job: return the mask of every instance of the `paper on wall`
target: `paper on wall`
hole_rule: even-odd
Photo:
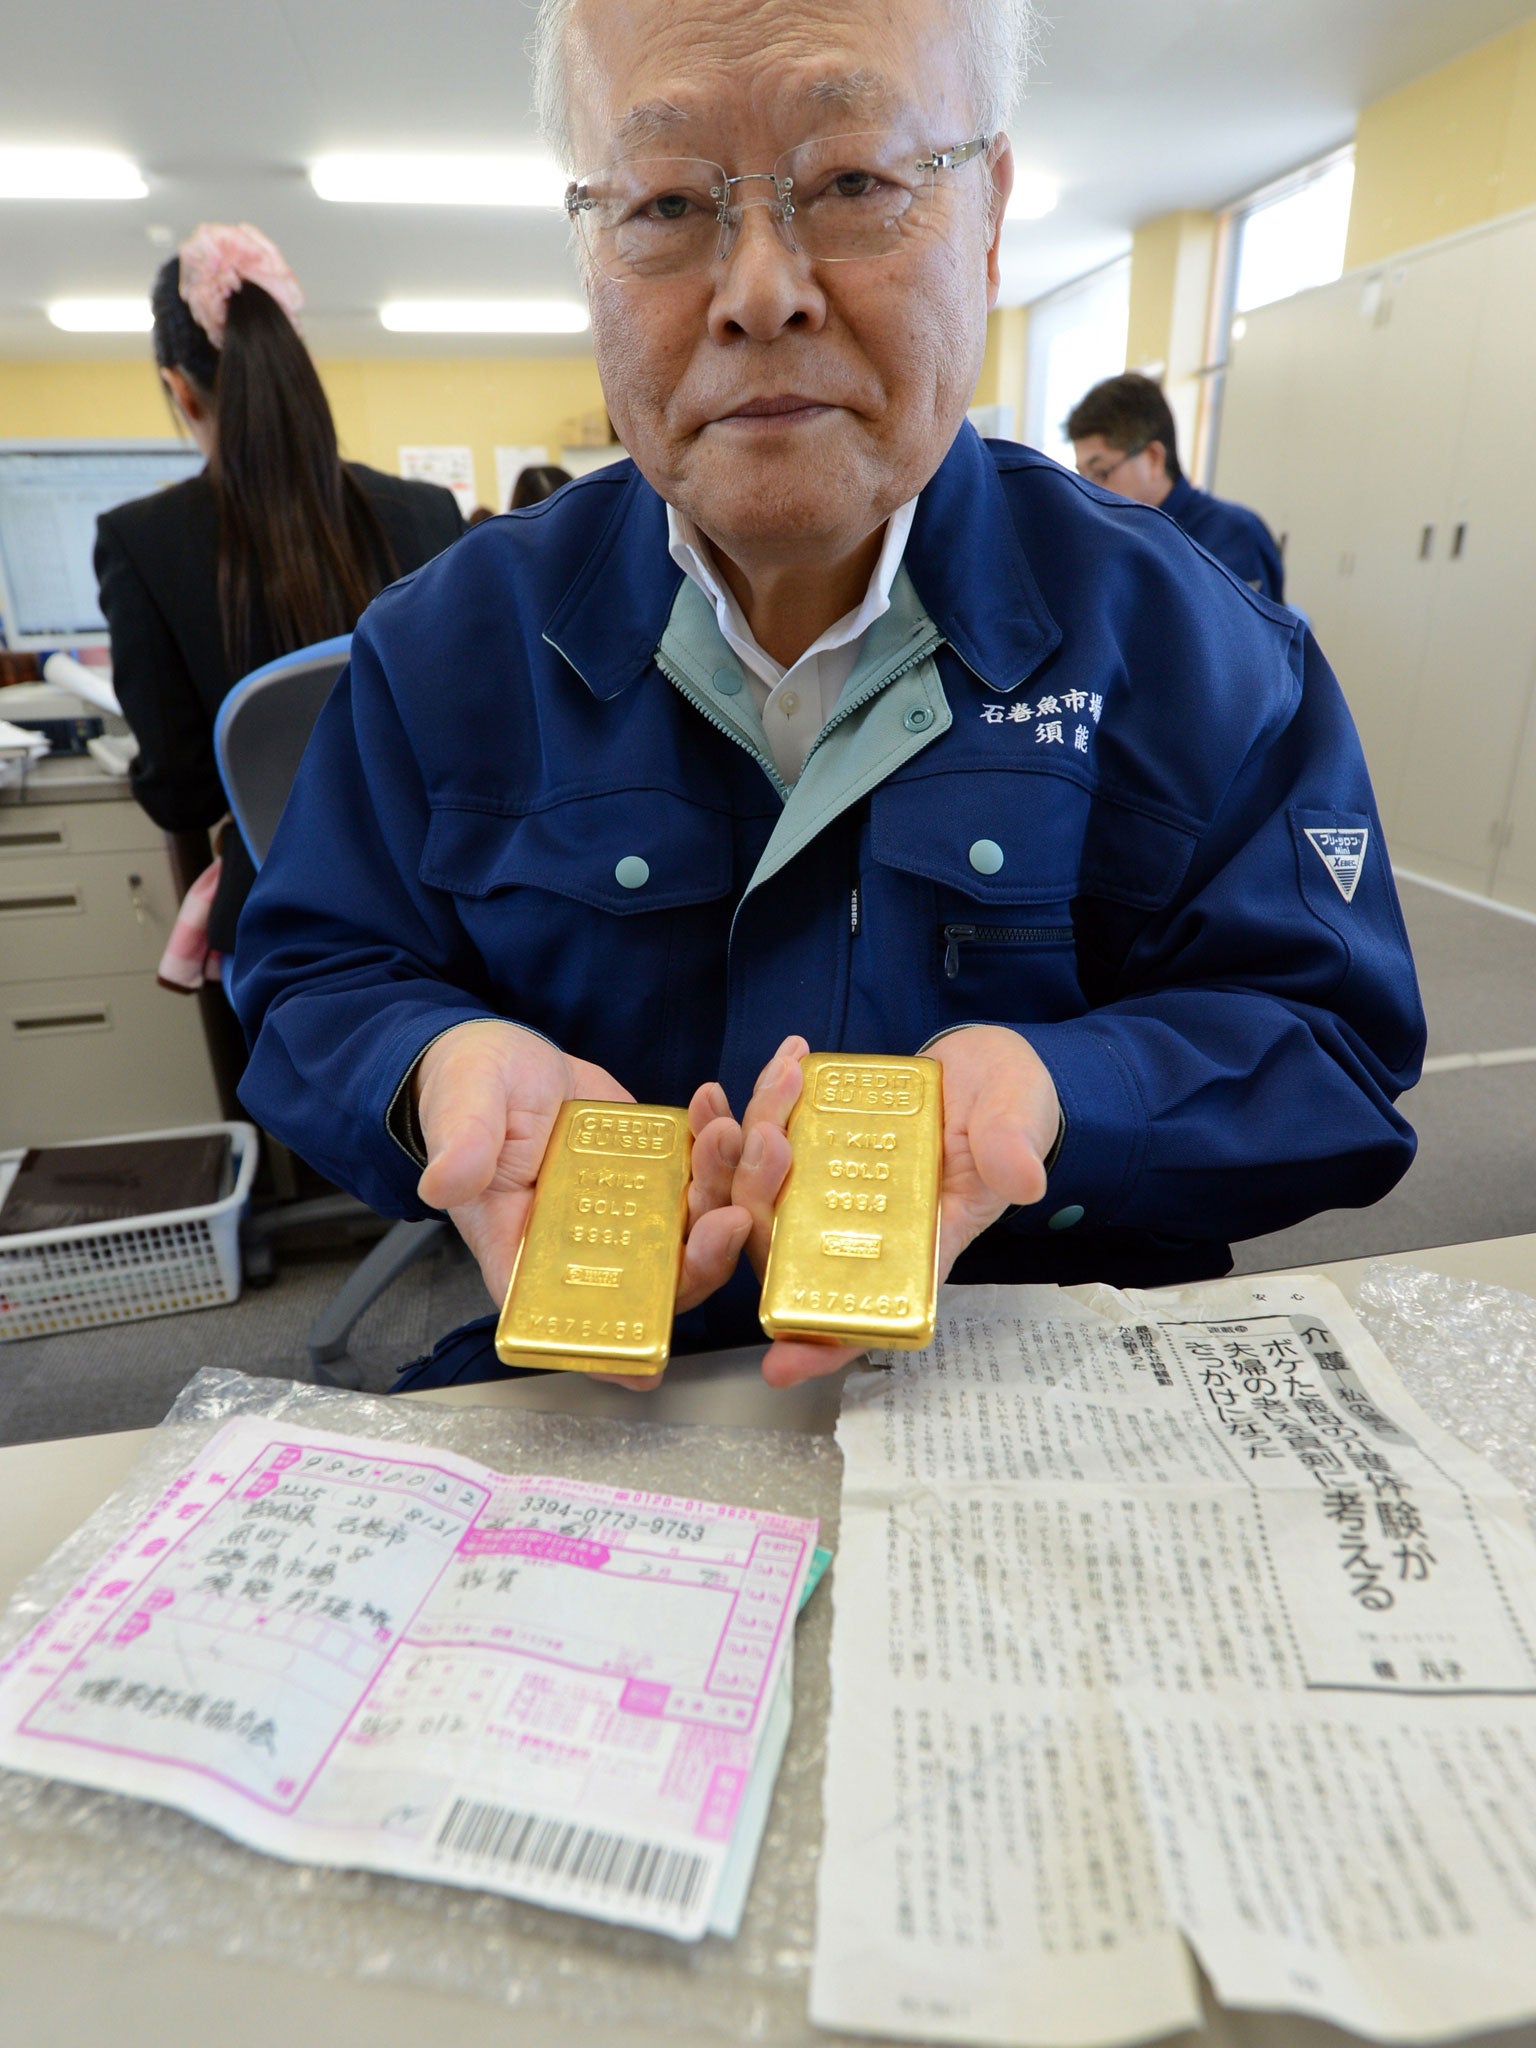
[[[548,465],[550,460],[548,446],[541,444],[531,444],[526,446],[497,445],[494,449],[496,480],[496,499],[493,509],[499,513],[508,510],[513,489],[519,476],[524,468]]]
[[[691,1939],[739,1910],[740,1870],[722,1887],[741,1813],[753,1811],[754,1773],[770,1733],[797,1602],[815,1544],[815,1522],[548,1477],[505,1476],[446,1452],[393,1447],[248,1419],[223,1428],[112,1552],[0,1666],[0,1764],[177,1805],[257,1848],[296,1860],[379,1870],[498,1892]]]
[[[1036,1289],[949,1289],[935,1346],[850,1383],[838,1435],[846,1461],[812,2017],[825,2026],[965,2042],[1086,2044],[1140,2039],[1200,2021],[1186,1939],[1228,2005],[1302,2010],[1384,2038],[1428,2041],[1536,2013],[1536,1555],[1516,1493],[1419,1412],[1333,1287],[1309,1282],[1231,1282],[1150,1297],[1084,1289],[1084,1302]]]
[[[402,478],[430,482],[451,490],[465,519],[478,503],[473,450],[469,445],[402,445],[398,450],[399,472]]]

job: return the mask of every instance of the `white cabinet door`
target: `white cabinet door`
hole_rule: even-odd
[[[1496,899],[1536,914],[1536,700],[1529,705],[1521,750],[1515,764],[1501,850],[1497,858],[1492,892]],[[1532,992],[1533,1017],[1536,1017],[1536,991]]]
[[[1300,337],[1307,319],[1301,300],[1287,300],[1233,323],[1241,332],[1229,342],[1228,364],[1224,377],[1213,489],[1220,495],[1253,507],[1279,537],[1289,526],[1294,477],[1292,424],[1294,413],[1293,383]]]
[[[1419,693],[1408,729],[1397,852],[1404,864],[1482,893],[1493,885],[1536,666],[1536,417],[1529,403],[1532,334],[1536,329],[1536,223],[1518,222],[1421,260],[1446,310],[1454,310],[1457,296],[1444,277],[1450,255],[1480,251],[1485,265],[1480,317],[1474,323],[1467,305],[1461,348],[1469,367],[1467,400],[1462,409],[1455,471],[1432,537],[1431,592]]]
[[[1433,595],[1435,541],[1450,493],[1469,377],[1466,313],[1477,314],[1488,266],[1486,250],[1471,242],[1447,250],[1431,276],[1412,263],[1380,267],[1252,313],[1231,357],[1223,416],[1218,490],[1260,509],[1286,538],[1287,598],[1306,614],[1355,716],[1387,830],[1397,827]]]
[[[1513,750],[1492,888],[1494,897],[1536,913],[1536,424],[1529,398],[1536,362],[1536,220],[1524,219],[1499,236],[1494,254],[1496,285],[1489,302],[1499,313],[1499,323],[1486,322],[1480,345],[1476,397],[1469,416],[1466,440],[1486,481],[1468,509],[1462,564],[1498,581],[1492,621],[1502,628],[1512,694],[1523,670],[1528,685],[1519,746]]]
[[[1358,473],[1350,554],[1350,615],[1340,675],[1358,722],[1394,854],[1415,834],[1415,749],[1434,714],[1435,688],[1427,654],[1437,596],[1436,573],[1444,550],[1444,529],[1470,387],[1472,344],[1490,269],[1484,242],[1470,239],[1405,263],[1387,265],[1363,283],[1361,309],[1368,341],[1358,366],[1350,416],[1339,421],[1345,448]]]

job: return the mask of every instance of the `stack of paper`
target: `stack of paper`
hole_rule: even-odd
[[[42,734],[0,718],[0,786],[22,779],[28,766],[48,753],[48,743]]]
[[[218,1433],[135,1528],[0,1667],[0,1764],[173,1804],[259,1849],[294,1860],[378,1870],[498,1892],[687,1939],[738,1926],[788,1726],[791,1631],[815,1556],[816,1522],[555,1478],[503,1475],[453,1455],[241,1419]]]

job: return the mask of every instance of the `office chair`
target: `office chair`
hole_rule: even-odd
[[[235,822],[258,869],[269,851],[290,789],[316,719],[348,659],[351,635],[344,635],[289,653],[255,670],[235,685],[220,707],[214,729],[215,758]],[[364,1312],[403,1272],[436,1247],[447,1231],[441,1220],[394,1221],[309,1329],[307,1346],[316,1383],[341,1386],[348,1383],[325,1368],[345,1355],[352,1328]],[[250,1278],[271,1273],[271,1237],[310,1224],[357,1221],[374,1213],[354,1197],[340,1193],[288,1204],[249,1220],[241,1242]]]

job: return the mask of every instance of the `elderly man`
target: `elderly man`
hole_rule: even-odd
[[[1209,552],[1260,593],[1279,603],[1284,598],[1284,574],[1281,554],[1267,526],[1253,510],[1193,487],[1185,476],[1179,459],[1175,420],[1163,390],[1155,381],[1134,371],[1095,384],[1074,407],[1064,426],[1080,474],[1121,495],[1163,510]]]
[[[1240,587],[1169,523],[1016,446],[984,445],[963,422],[982,356],[1012,162],[1001,131],[1028,15],[1004,0],[545,0],[538,59],[546,126],[563,152],[606,402],[631,459],[478,531],[374,603],[315,735],[239,936],[236,998],[255,1044],[244,1097],[265,1124],[385,1213],[449,1212],[500,1299],[553,1116],[566,1096],[689,1102],[697,1143],[675,1349],[751,1337],[803,1050],[934,1054],[946,1080],[942,1260],[955,1279],[1167,1282],[1225,1271],[1228,1239],[1380,1196],[1406,1168],[1414,1140],[1391,1102],[1417,1071],[1423,1021],[1365,769],[1337,686],[1299,621]],[[774,1385],[833,1368],[848,1352],[780,1341],[763,1366]],[[494,1374],[488,1322],[458,1336],[439,1372]]]

